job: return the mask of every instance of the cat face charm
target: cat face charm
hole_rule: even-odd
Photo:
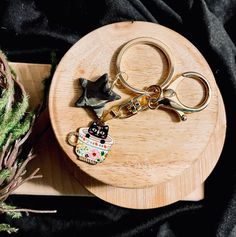
[[[78,157],[78,159],[86,162],[91,164],[95,164],[103,162],[106,158],[111,147],[113,143],[112,138],[108,134],[109,126],[104,124],[100,122],[93,122],[89,127],[85,128],[81,128],[76,132],[69,133],[67,138],[67,142],[71,145],[75,147],[75,152]],[[98,118],[101,118],[102,116],[105,104],[111,101],[117,100],[121,98],[120,96],[113,91],[109,84],[108,78],[108,74],[104,74],[95,81],[90,81],[80,77],[79,81],[83,91],[82,94],[75,104],[78,107],[91,107],[96,114]]]
[[[102,126],[95,122],[93,122],[89,128],[88,131],[89,134],[94,136],[98,138],[105,139],[106,139],[108,135],[109,127],[108,125],[102,125]]]
[[[108,135],[109,127],[106,125],[99,125],[98,123],[94,122],[93,122],[90,127],[84,128],[80,128],[78,132],[73,132],[69,134],[67,140],[69,144],[75,147],[75,152],[77,155],[79,160],[85,161],[86,162],[90,164],[95,164],[103,162],[106,158],[111,147],[113,143],[113,142],[112,138]]]

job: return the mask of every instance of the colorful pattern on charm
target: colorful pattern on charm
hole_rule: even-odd
[[[77,100],[76,105],[78,107],[90,107],[93,109],[99,119],[102,116],[105,104],[111,101],[114,101],[120,99],[121,97],[112,90],[109,84],[108,78],[108,74],[106,73],[93,82],[83,78],[80,78],[79,81],[83,90],[83,92],[79,99]]]
[[[69,144],[75,147],[75,152],[77,155],[79,160],[85,161],[86,162],[90,164],[95,164],[103,162],[106,158],[111,147],[113,143],[113,140],[108,134],[109,127],[106,125],[100,125],[96,122],[93,122],[90,127],[82,128],[79,129],[79,132],[74,132],[70,133],[67,140]]]

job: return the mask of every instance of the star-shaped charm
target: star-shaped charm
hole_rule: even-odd
[[[78,107],[90,107],[93,109],[99,119],[102,116],[105,104],[111,101],[117,100],[121,98],[121,97],[112,90],[109,85],[108,78],[108,74],[104,74],[95,81],[90,81],[83,78],[79,78],[79,81],[82,87],[83,91],[82,95],[80,97],[76,103],[77,108]]]

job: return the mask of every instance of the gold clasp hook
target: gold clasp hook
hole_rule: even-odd
[[[163,90],[162,96],[161,96],[159,101],[158,102],[158,106],[174,110],[179,116],[182,121],[186,121],[187,119],[186,113],[191,113],[198,112],[206,108],[210,101],[211,97],[211,88],[209,83],[205,77],[199,73],[195,72],[183,72],[180,77],[178,77],[165,88]],[[204,98],[197,106],[191,107],[184,105],[178,98],[176,91],[178,86],[181,82],[183,80],[187,78],[197,79],[204,87],[205,92],[205,96]]]

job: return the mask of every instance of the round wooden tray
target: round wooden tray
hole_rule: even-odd
[[[49,98],[49,106],[51,121],[57,140],[68,157],[77,168],[79,174],[81,169],[92,178],[105,185],[120,190],[128,190],[133,187],[133,192],[157,190],[167,197],[165,203],[169,203],[180,199],[190,193],[202,183],[210,173],[218,160],[224,141],[226,123],[224,107],[213,75],[206,61],[196,48],[187,40],[177,33],[160,25],[144,22],[124,22],[108,25],[98,29],[87,35],[75,44],[66,54],[61,61],[54,75]],[[187,122],[179,122],[178,118],[175,113],[165,110],[149,110],[125,120],[112,120],[108,122],[110,129],[110,134],[115,141],[107,159],[102,163],[94,166],[78,160],[71,146],[67,145],[66,138],[68,133],[76,130],[80,127],[86,127],[94,119],[93,114],[82,108],[77,108],[73,105],[82,93],[78,81],[79,76],[93,81],[106,72],[114,79],[115,73],[115,57],[121,45],[136,37],[152,37],[160,40],[169,46],[175,59],[175,70],[177,74],[187,71],[194,71],[199,72],[205,76],[211,84],[212,92],[212,98],[208,107],[204,111],[188,115]],[[128,50],[122,63],[122,68],[129,76],[129,83],[140,88],[151,85],[163,80],[168,72],[167,60],[159,50],[147,45],[138,45]],[[178,89],[178,93],[182,101],[188,105],[193,105],[200,101],[203,95],[203,90],[198,82],[191,80],[185,80]],[[114,88],[116,92],[122,96],[121,100],[107,104],[106,109],[132,96],[123,88]],[[89,190],[104,199],[110,199],[94,189]],[[85,185],[88,189],[91,185]]]

